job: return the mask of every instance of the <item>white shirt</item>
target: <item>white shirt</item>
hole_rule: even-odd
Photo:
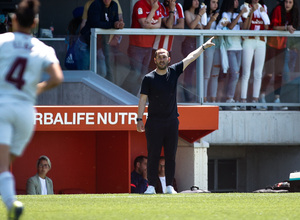
[[[226,47],[227,50],[242,50],[242,40],[240,36],[233,36],[231,37],[225,37]],[[239,14],[237,13],[233,13],[233,14],[230,12],[223,12],[222,14],[222,18],[217,26],[222,27],[222,22],[221,22],[223,18],[225,18],[227,22],[228,21],[232,22]],[[241,16],[235,26],[234,26],[232,30],[236,30],[234,31],[240,30],[240,25],[242,22]]]
[[[217,21],[213,21],[211,25],[210,30],[215,30],[217,25],[216,22]],[[210,21],[211,17],[209,16],[207,19],[207,23]]]
[[[14,33],[6,33],[0,35],[0,103],[4,103],[22,101],[30,102],[35,105],[37,84],[39,82],[43,72],[50,64],[59,62],[56,56],[54,49],[46,45],[38,39],[26,34],[16,32]]]
[[[164,194],[166,191],[166,177],[165,176],[163,177],[159,177],[162,187],[162,190]]]
[[[44,179],[40,177],[39,177],[41,185],[41,195],[47,195],[47,194],[46,179]]]

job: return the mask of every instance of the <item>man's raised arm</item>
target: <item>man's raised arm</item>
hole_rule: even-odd
[[[201,55],[204,50],[210,47],[215,46],[215,44],[211,41],[215,38],[213,37],[211,38],[206,42],[195,50],[193,51],[189,54],[182,60],[183,62],[183,70],[191,63],[194,61]]]

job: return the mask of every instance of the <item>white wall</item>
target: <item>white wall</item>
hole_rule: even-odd
[[[251,145],[284,145],[288,144],[292,145],[296,145],[300,144],[300,111],[235,111],[219,111],[219,129],[205,137],[203,139],[211,144],[217,144],[228,145],[233,144],[238,145],[242,145],[246,144]]]

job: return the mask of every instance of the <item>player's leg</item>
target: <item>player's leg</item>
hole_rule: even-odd
[[[11,123],[13,120],[14,115],[11,115],[11,110],[9,106],[10,105],[1,105],[0,108],[0,193],[2,197],[2,199],[8,210],[12,207],[13,203],[15,200],[15,184],[13,176],[9,171],[10,157],[10,147],[13,134],[13,126]]]
[[[13,176],[11,172],[9,172],[10,151],[10,147],[9,146],[4,144],[0,144],[0,193],[2,197],[2,199],[7,208],[8,212],[8,219],[13,219],[11,220],[19,219],[20,215],[22,214],[23,208],[23,204],[20,202],[16,200],[15,191],[15,181]]]
[[[23,209],[23,203],[16,201],[15,182],[14,178],[11,172],[9,172],[9,165],[14,159],[22,154],[32,135],[34,127],[34,110],[31,104],[24,103],[8,103],[0,107],[0,175],[0,192],[2,196],[3,201],[7,207],[8,211],[8,215],[9,219],[19,219],[19,217],[22,213]]]
[[[8,145],[4,144],[0,144],[0,193],[2,197],[2,199],[8,210],[12,208],[13,203],[16,199],[15,198],[15,183],[13,175],[9,171],[10,152],[10,148]]]

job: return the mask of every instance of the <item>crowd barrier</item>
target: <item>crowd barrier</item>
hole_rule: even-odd
[[[128,59],[127,51],[128,45],[128,36],[133,35],[167,35],[165,34],[175,36],[172,53],[171,51],[172,60],[177,61],[183,58],[181,51],[181,41],[187,36],[195,36],[197,46],[202,45],[208,37],[213,36],[219,37],[224,36],[241,36],[245,37],[250,36],[278,37],[287,37],[296,39],[296,45],[294,45],[296,53],[294,58],[295,60],[295,69],[292,71],[286,70],[283,74],[284,86],[283,84],[281,99],[281,103],[273,103],[274,94],[273,85],[269,84],[267,102],[268,106],[273,107],[287,106],[290,109],[299,109],[300,105],[300,69],[299,64],[300,38],[300,31],[290,34],[289,32],[281,31],[251,31],[243,30],[239,31],[225,30],[220,31],[212,30],[199,30],[154,29],[149,30],[143,29],[137,29],[125,28],[121,30],[109,29],[92,29],[91,32],[90,57],[90,70],[99,74],[99,56],[97,44],[97,38],[101,35],[119,35],[123,37],[119,47],[123,60]],[[224,91],[224,88],[221,88],[221,83],[218,89],[218,94],[221,98],[215,103],[204,103],[204,77],[203,75],[204,59],[202,55],[196,62],[196,71],[195,86],[194,90],[191,89],[179,82],[179,92],[184,90],[192,93],[195,97],[194,103],[201,104],[225,106],[232,106],[232,103],[226,103]],[[125,67],[117,70],[118,77],[128,74],[130,68],[128,63],[122,61],[119,65]],[[51,45],[56,41],[62,43],[64,42],[64,38],[57,38],[49,39],[43,38],[42,40]],[[250,106],[253,104],[250,102],[244,103],[238,103],[239,106]],[[55,48],[56,50],[60,50],[61,57],[63,60],[65,53],[61,54],[62,48]],[[239,91],[237,87],[236,97],[236,101],[239,101]],[[248,98],[250,100],[251,94],[251,84],[248,88],[249,92]],[[179,97],[178,100],[181,103],[187,103],[184,99]],[[266,104],[259,103],[255,105],[261,106]],[[116,84],[122,84],[118,82]]]

